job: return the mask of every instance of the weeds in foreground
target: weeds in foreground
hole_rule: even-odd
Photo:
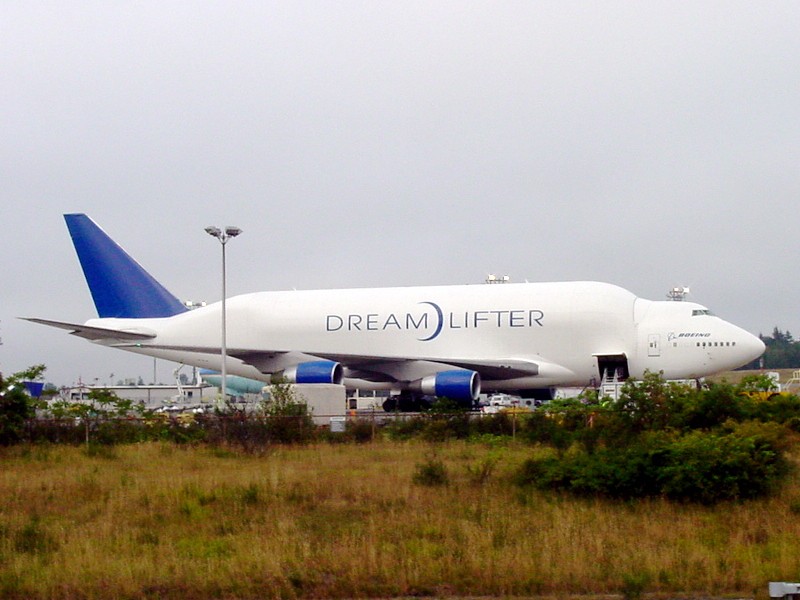
[[[800,529],[794,510],[800,502],[795,474],[782,496],[746,502],[727,502],[716,507],[676,504],[658,498],[620,503],[588,498],[571,498],[511,484],[520,464],[538,450],[511,444],[500,448],[465,442],[442,443],[431,458],[429,443],[383,441],[369,447],[325,444],[275,449],[265,456],[162,443],[116,446],[113,460],[73,447],[3,449],[0,453],[4,468],[0,480],[0,596],[11,598],[105,597],[111,588],[118,597],[322,597],[341,598],[411,595],[513,595],[591,593],[621,593],[632,600],[646,593],[748,594],[770,580],[782,580],[800,571],[796,542]],[[441,483],[443,472],[448,485],[414,483],[417,472]]]

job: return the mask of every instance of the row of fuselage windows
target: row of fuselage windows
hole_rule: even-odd
[[[704,342],[697,341],[696,344],[697,347],[732,347],[736,345],[736,342]],[[678,347],[678,343],[673,341],[673,347]],[[656,344],[652,343],[651,342],[650,347],[656,347]]]
[[[701,342],[700,341],[696,342],[696,347],[732,347],[736,345],[736,342]],[[678,343],[673,341],[673,347],[678,347]],[[650,347],[655,347],[655,344],[650,343]]]

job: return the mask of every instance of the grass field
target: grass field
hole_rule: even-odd
[[[535,451],[512,443],[502,446],[460,442],[433,446],[419,442],[381,442],[367,446],[323,445],[272,449],[258,456],[200,446],[185,447],[155,443],[105,448],[92,452],[72,446],[14,447],[0,451],[0,598],[244,598],[549,595],[620,593],[631,599],[641,594],[765,596],[769,580],[796,581],[800,576],[800,491],[793,476],[784,494],[770,499],[708,508],[656,500],[627,503],[573,499],[519,489],[510,481],[517,467]],[[415,470],[436,459],[445,466],[448,485],[427,486],[413,483]]]
[[[778,372],[780,376],[779,380],[783,385],[791,380],[794,373],[798,369],[785,368],[783,369],[749,370],[731,371],[725,372],[705,378],[706,380],[718,383],[724,381],[734,384],[739,383],[745,376],[762,375],[768,372]]]

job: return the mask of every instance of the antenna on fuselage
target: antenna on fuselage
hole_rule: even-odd
[[[208,304],[204,301],[197,301],[187,300],[182,303],[189,309],[192,310],[199,308],[204,307]]]
[[[506,275],[498,276],[494,274],[488,274],[485,283],[488,284],[504,284],[510,282],[510,276]]]
[[[677,286],[670,289],[667,294],[667,298],[670,300],[679,302],[685,300],[686,296],[690,294],[690,290],[689,286]]]

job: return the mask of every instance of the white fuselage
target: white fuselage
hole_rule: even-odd
[[[595,282],[544,283],[269,292],[242,295],[227,299],[227,373],[268,381],[270,374],[299,361],[332,356],[375,360],[400,383],[430,372],[430,363],[507,360],[537,364],[536,374],[504,379],[483,379],[483,390],[511,390],[561,385],[582,386],[598,382],[603,361],[624,361],[629,375],[640,379],[646,371],[661,372],[668,379],[696,378],[741,366],[759,356],[765,347],[757,337],[715,316],[702,306],[691,302],[651,301],[635,297],[631,292],[614,285]],[[137,344],[99,341],[119,348],[201,367],[220,369],[221,303],[215,304],[167,318],[151,319],[92,319],[85,325],[112,329],[154,332],[157,337]],[[351,377],[344,371],[347,386],[395,389],[398,384]],[[258,361],[242,360],[236,356],[258,356]]]

